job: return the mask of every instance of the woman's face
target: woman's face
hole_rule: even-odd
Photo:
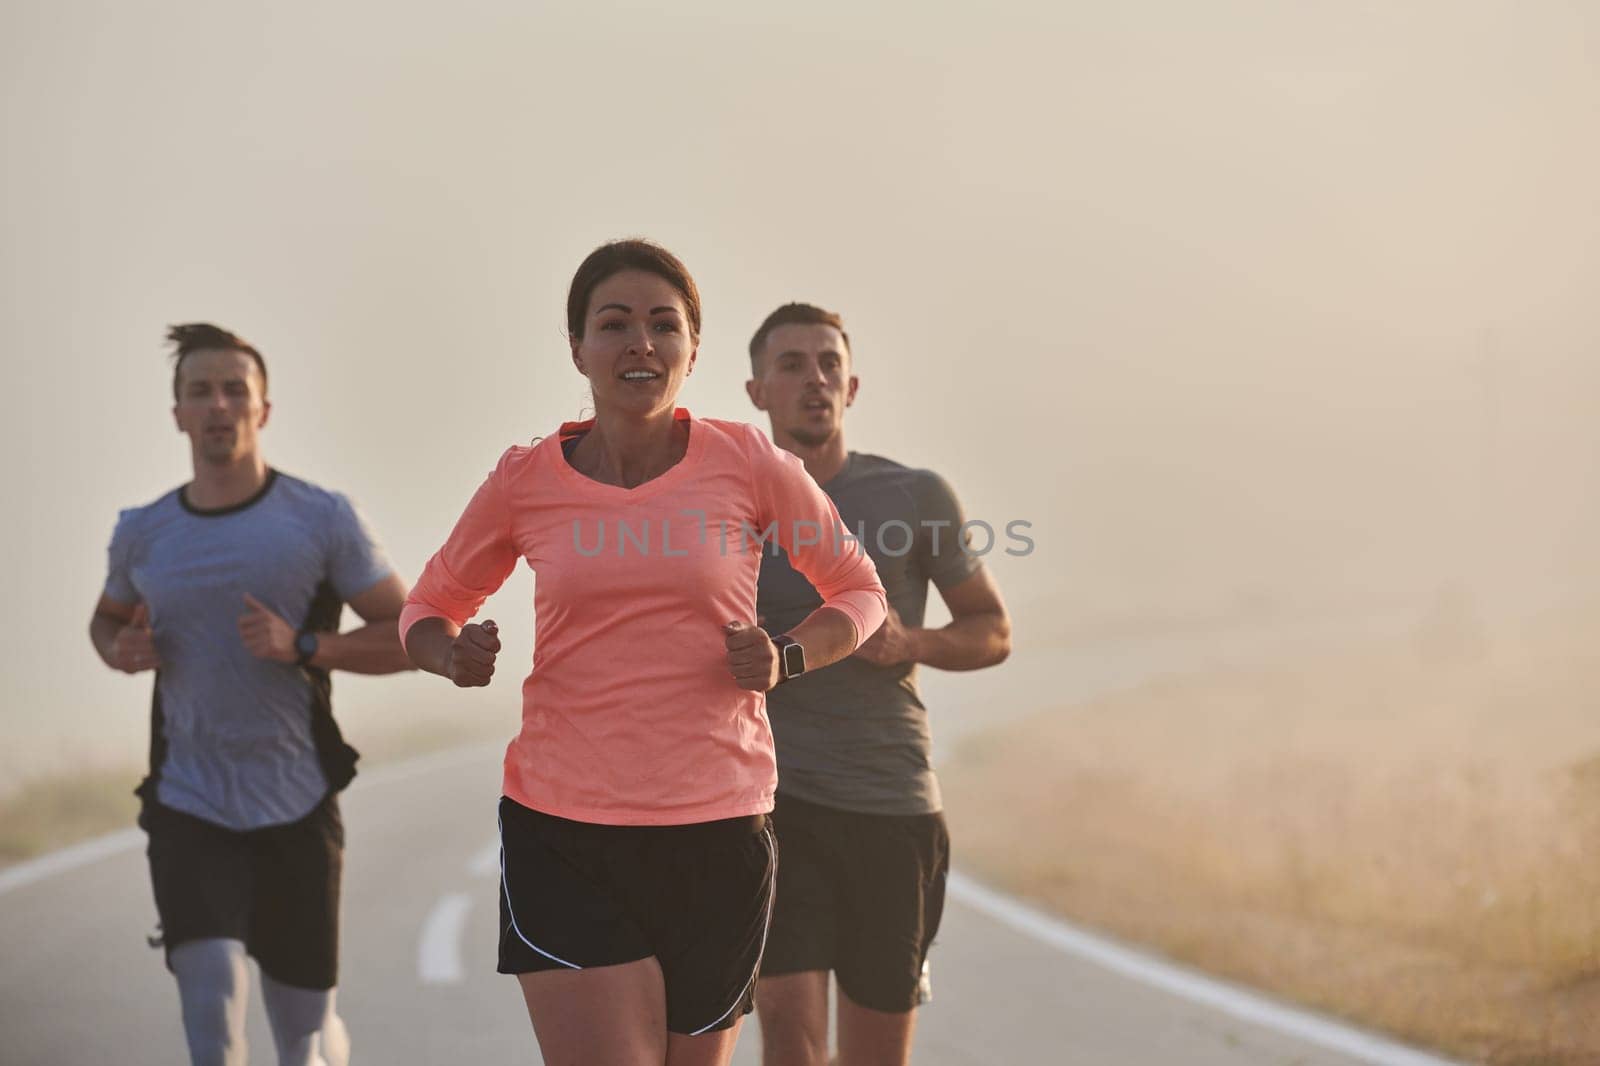
[[[656,274],[629,269],[601,281],[590,294],[582,338],[572,340],[573,362],[591,383],[597,415],[606,411],[640,417],[671,411],[697,355],[698,338],[692,335],[685,301],[675,287]]]

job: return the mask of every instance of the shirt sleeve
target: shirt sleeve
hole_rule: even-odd
[[[961,583],[982,568],[981,558],[971,550],[971,533],[962,529],[967,518],[952,488],[946,480],[932,471],[921,471],[918,490],[919,524],[915,548],[919,570],[942,591]]]
[[[402,646],[411,626],[426,618],[444,618],[461,627],[479,610],[486,599],[502,585],[519,558],[510,533],[510,518],[505,486],[506,464],[505,456],[472,497],[443,546],[430,558],[412,589],[401,612],[399,626]]]
[[[347,602],[385,578],[393,571],[392,565],[378,544],[363,516],[346,496],[336,492],[328,566],[329,579],[341,600]]]
[[[777,448],[756,427],[747,427],[746,448],[750,458],[758,521],[764,529],[772,529],[774,538],[787,554],[792,565],[813,585],[823,600],[822,606],[833,608],[845,614],[855,627],[856,648],[883,624],[887,611],[886,593],[872,561],[858,541],[845,528],[831,499],[818,487],[798,458]]]
[[[108,569],[103,591],[106,598],[125,605],[135,605],[142,597],[133,583],[132,570],[136,541],[136,521],[138,512],[132,509],[120,511],[108,549]]]

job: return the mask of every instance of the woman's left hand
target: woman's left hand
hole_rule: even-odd
[[[731,621],[723,627],[729,669],[739,687],[756,692],[768,692],[779,682],[779,662],[777,652],[767,632],[759,626],[751,626],[739,621]]]

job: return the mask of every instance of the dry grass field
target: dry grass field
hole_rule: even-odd
[[[1492,639],[1458,627],[1429,625],[1407,645],[1331,654],[1316,662],[1169,679],[1082,706],[1055,708],[965,744],[943,774],[958,861],[996,884],[1070,917],[1201,968],[1470,1060],[1499,1064],[1600,1064],[1600,610],[1545,619]]]

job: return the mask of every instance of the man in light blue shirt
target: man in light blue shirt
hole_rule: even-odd
[[[149,775],[138,790],[168,965],[178,979],[185,1028],[193,1063],[243,1063],[249,956],[261,967],[264,999],[281,1063],[340,1066],[348,1061],[348,1037],[335,1010],[339,895],[344,837],[336,796],[354,776],[357,754],[343,739],[330,711],[330,671],[389,673],[411,668],[398,641],[396,621],[407,591],[347,498],[267,467],[258,438],[270,415],[265,362],[257,350],[227,330],[200,323],[173,327],[175,421],[191,444],[193,479],[149,504],[121,512],[110,546],[108,576],[89,629],[95,648],[107,665],[131,674],[155,670]],[[337,632],[346,602],[367,624],[348,633]]]

